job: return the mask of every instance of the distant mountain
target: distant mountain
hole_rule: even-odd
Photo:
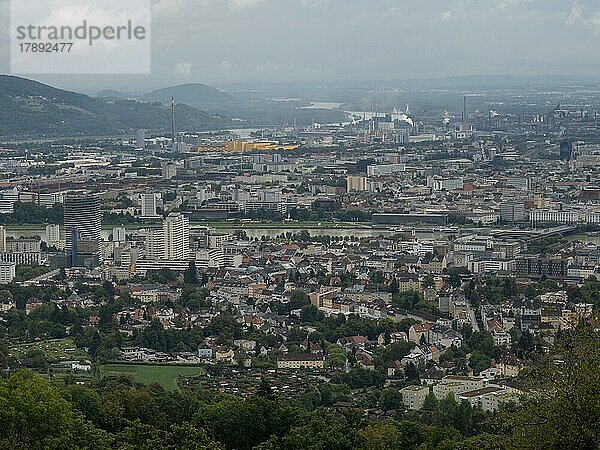
[[[123,99],[128,98],[128,96],[122,92],[108,89],[104,90],[102,90],[96,93],[95,97],[97,98],[104,99]]]
[[[567,76],[559,75],[521,76],[513,75],[471,75],[467,76],[462,76],[422,79],[412,79],[399,83],[409,87],[424,89],[454,89],[467,90],[471,89],[486,90],[498,90],[514,88],[526,88],[545,87],[562,88],[570,86],[597,86],[600,81],[598,77]]]
[[[110,101],[92,98],[86,95],[59,89],[31,80],[12,76],[0,75],[0,136],[64,136],[117,134],[138,129],[146,129],[158,132],[170,130],[170,107],[158,103],[145,103],[127,100],[114,99]],[[199,131],[224,127],[231,124],[231,120],[217,115],[212,115],[183,104],[177,104],[177,125],[180,130]]]
[[[232,95],[206,85],[197,83],[190,83],[156,90],[143,96],[144,100],[161,102],[166,105],[170,103],[171,98],[175,98],[176,102],[182,102],[198,109],[217,115],[236,118],[239,126],[249,126],[253,127],[290,125],[295,122],[299,125],[308,125],[315,122],[328,123],[336,123],[348,119],[343,112],[323,109],[303,109],[312,102],[300,101],[273,101],[263,95],[244,92],[239,95]]]
[[[173,96],[176,100],[193,106],[205,104],[231,103],[238,101],[235,98],[219,90],[204,84],[196,83],[191,83],[159,89],[151,92],[144,96],[144,100],[157,101],[162,103],[166,103],[170,102]]]

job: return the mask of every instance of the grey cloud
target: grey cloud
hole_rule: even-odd
[[[600,9],[596,0],[454,0],[446,1],[394,0],[153,0],[153,75],[147,79],[148,83],[178,82],[183,77],[201,82],[315,80],[424,78],[474,74],[595,74],[600,70],[595,34],[600,28]],[[0,8],[7,2],[0,0]]]

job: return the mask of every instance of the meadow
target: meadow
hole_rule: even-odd
[[[197,366],[167,365],[131,364],[116,364],[106,364],[101,367],[101,373],[102,377],[124,375],[133,377],[134,381],[146,384],[158,383],[165,389],[171,391],[178,389],[177,381],[179,376],[194,376],[206,374],[206,371],[203,367]]]

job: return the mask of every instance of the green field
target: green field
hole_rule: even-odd
[[[41,350],[46,356],[48,360],[57,362],[73,360],[78,361],[89,359],[88,355],[83,351],[77,348],[72,338],[65,338],[64,339],[50,340],[12,346],[9,351],[11,355],[19,359],[24,358],[30,350]]]
[[[202,367],[197,366],[157,365],[129,364],[106,364],[101,367],[101,372],[103,377],[107,376],[130,375],[133,377],[134,381],[146,384],[158,383],[166,389],[166,390],[178,390],[177,381],[178,376],[194,376],[206,374],[206,370]]]

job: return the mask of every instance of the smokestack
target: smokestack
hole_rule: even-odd
[[[172,118],[171,116],[172,140],[172,150],[175,151],[176,147],[175,123],[175,104],[174,97],[172,97],[171,108]]]
[[[463,101],[463,126],[466,125],[467,119],[467,98],[468,97],[464,96]]]

